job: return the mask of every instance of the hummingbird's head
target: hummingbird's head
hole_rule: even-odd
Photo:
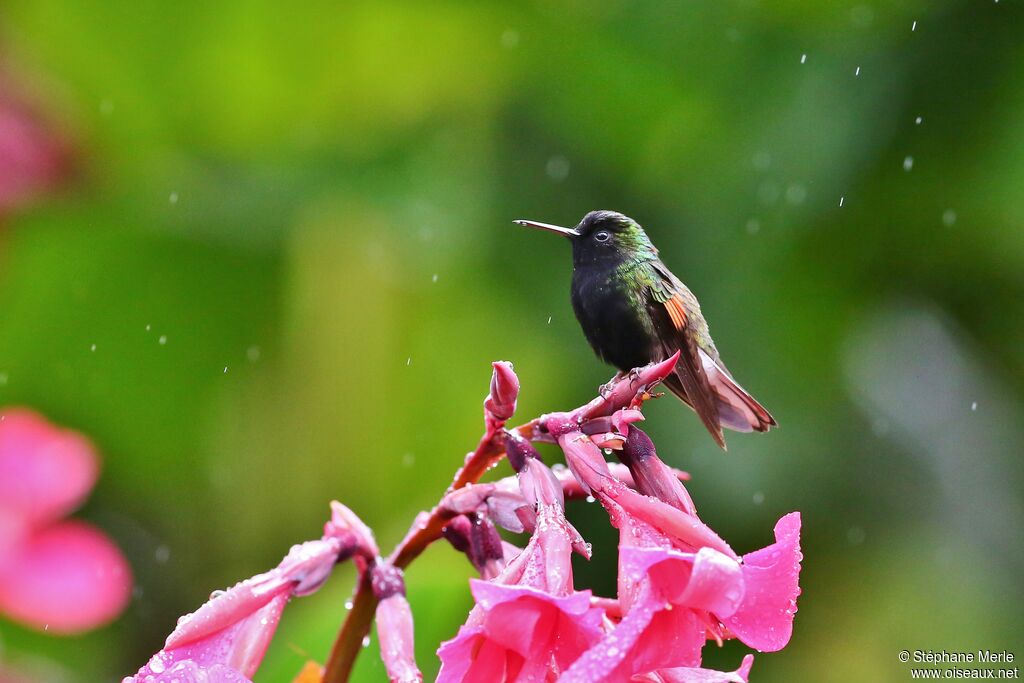
[[[573,247],[574,264],[582,264],[606,261],[620,261],[631,258],[655,258],[658,252],[643,229],[636,221],[620,213],[607,210],[599,210],[588,212],[575,227],[570,228],[524,220],[514,221],[520,225],[541,229],[564,235],[570,239]]]

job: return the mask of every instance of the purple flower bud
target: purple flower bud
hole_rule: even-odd
[[[628,467],[633,477],[636,489],[640,492],[657,498],[685,512],[696,515],[693,503],[688,493],[674,472],[659,459],[653,442],[646,433],[634,426],[630,429],[623,448],[618,454],[619,459]]]
[[[502,423],[512,417],[515,411],[520,385],[511,363],[506,361],[496,361],[492,364],[493,370],[490,387],[490,392],[485,402],[485,409],[492,418]]]
[[[491,520],[485,514],[475,514],[471,515],[460,515],[449,522],[442,533],[455,549],[466,554],[468,559],[484,578],[489,579],[498,573],[504,565],[504,557],[505,553],[502,540]]]
[[[504,445],[507,458],[511,467],[517,472],[521,471],[527,459],[534,459],[543,461],[537,449],[525,438],[517,432],[513,431],[506,431],[504,435]]]
[[[384,600],[396,594],[405,595],[404,576],[402,570],[388,563],[381,562],[374,564],[370,570],[371,585],[375,596],[380,600]]]

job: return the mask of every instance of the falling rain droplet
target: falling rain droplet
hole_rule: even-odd
[[[923,121],[923,117],[918,115],[915,119],[915,125],[921,125]]]
[[[97,346],[94,342],[90,347],[90,351],[95,352],[97,348]]]
[[[437,283],[439,278],[439,276],[436,272],[435,274],[433,274],[431,279],[432,281],[432,283]]]
[[[912,23],[912,27],[911,28],[912,32],[915,31],[916,31],[917,22],[915,19]]]
[[[839,207],[842,207],[844,203],[845,197],[846,196],[841,196],[839,202]]]
[[[903,169],[908,172],[912,170],[914,163],[913,157],[908,155],[905,158],[903,162]]]
[[[170,204],[176,204],[178,201],[178,193],[173,191],[172,191],[169,196],[169,200]]]
[[[971,411],[973,412],[977,410],[978,405],[977,401],[973,401],[971,405]]]
[[[854,73],[855,76],[859,76],[860,74],[861,67],[859,66],[857,66]]]
[[[406,363],[407,366],[410,366],[412,361],[411,357],[408,357]]]
[[[957,220],[957,215],[955,211],[951,209],[948,209],[943,212],[942,221],[945,226],[951,226],[955,224]]]
[[[553,316],[549,316],[547,319],[547,324],[551,324]]]
[[[761,227],[760,221],[756,218],[752,218],[747,221],[746,225],[746,229],[747,233],[752,235],[756,234],[760,231]]]
[[[807,59],[807,54],[805,53],[801,55],[800,62],[801,64],[805,64]]]
[[[343,604],[346,610],[350,610],[353,608],[354,604],[352,600],[345,600],[347,601]]]
[[[371,641],[371,639],[369,635],[363,637],[362,643],[362,647],[365,648],[369,646]]]
[[[752,498],[755,505],[760,505],[765,501],[765,496],[763,492],[759,491],[754,493]]]

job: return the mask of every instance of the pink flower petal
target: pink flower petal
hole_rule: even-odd
[[[181,618],[176,628],[166,641],[166,649],[175,649],[210,636],[239,622],[281,595],[304,595],[314,591],[325,581],[333,567],[342,543],[339,539],[332,537],[295,545],[276,568],[250,578],[214,596],[193,613]]]
[[[415,659],[413,634],[413,618],[409,603],[403,594],[397,593],[380,601],[376,610],[376,623],[380,645],[381,655],[390,680],[394,683],[418,683],[424,679],[416,664]]]
[[[289,597],[288,593],[281,593],[242,619],[205,637],[180,647],[166,648],[155,655],[143,666],[135,676],[123,679],[122,683],[149,683],[154,680],[172,683],[177,680],[171,673],[179,670],[195,678],[197,683],[208,683],[203,675],[214,674],[222,678],[210,678],[211,681],[248,681],[256,671],[268,647]],[[187,682],[193,678],[182,678]]]
[[[461,628],[456,638],[443,644],[437,652],[443,662],[438,682],[446,682],[543,680],[553,663],[558,670],[568,667],[580,654],[601,637],[601,610],[590,605],[590,591],[558,596],[527,586],[512,586],[473,580],[470,586],[477,603],[467,625]]]
[[[208,667],[201,666],[190,660],[186,660],[175,663],[158,675],[149,674],[144,680],[133,677],[126,677],[121,683],[133,683],[137,680],[147,683],[252,683],[249,679],[230,667],[218,664]]]
[[[777,651],[785,647],[791,636],[797,597],[800,593],[799,583],[800,563],[802,559],[799,542],[801,523],[799,512],[793,512],[780,519],[774,528],[776,543],[743,556],[743,573],[746,590],[746,595],[740,608],[723,622],[740,640],[749,646],[765,652]]]
[[[77,507],[84,499],[93,486],[98,474],[98,460],[91,443],[79,433],[58,428],[33,411],[26,409],[11,409],[0,413],[0,509],[23,517],[29,525],[36,526],[59,519]]]
[[[700,651],[706,640],[704,628],[697,620],[693,611],[687,609],[667,610],[664,598],[658,595],[649,582],[645,581],[640,586],[630,610],[615,627],[574,662],[559,679],[559,683],[599,683],[628,680],[631,675],[659,668],[695,664],[700,662]]]
[[[32,534],[4,564],[0,572],[0,610],[16,620],[34,627],[62,633],[73,633],[97,627],[116,617],[126,605],[131,593],[132,577],[128,564],[118,549],[102,532],[82,522],[68,520]]]
[[[744,596],[744,579],[740,563],[710,548],[702,548],[695,554],[660,548],[638,548],[629,546],[620,548],[620,570],[633,577],[633,581],[640,581],[647,574],[659,594],[676,606],[713,612],[719,617],[731,615],[737,610]]]
[[[746,655],[743,660],[739,669],[733,672],[723,672],[701,668],[674,668],[658,670],[645,675],[634,676],[632,681],[646,683],[747,683],[753,660],[753,655]]]

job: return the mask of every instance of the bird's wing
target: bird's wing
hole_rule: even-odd
[[[717,396],[711,386],[701,358],[703,342],[706,338],[712,352],[717,356],[695,298],[689,290],[661,263],[651,261],[647,286],[649,294],[649,308],[661,352],[665,357],[680,349],[681,354],[674,373],[665,380],[665,384],[695,411],[715,441],[724,449],[725,443],[721,428]],[[703,351],[704,355],[711,356],[707,351]]]
[[[667,353],[674,353],[676,348],[684,349],[682,356],[701,368],[700,387],[706,387],[709,393],[701,395],[716,407],[714,413],[703,413],[693,398],[688,385],[682,382],[690,398],[689,402],[707,426],[709,417],[714,416],[719,429],[712,434],[720,444],[721,426],[742,432],[764,432],[777,425],[771,414],[751,395],[737,383],[722,362],[710,336],[707,324],[700,311],[699,303],[690,291],[659,261],[651,266],[660,279],[652,289],[652,297],[666,309],[667,319],[662,317],[662,324],[654,323]],[[685,375],[690,369],[681,360],[677,367],[676,375]]]

